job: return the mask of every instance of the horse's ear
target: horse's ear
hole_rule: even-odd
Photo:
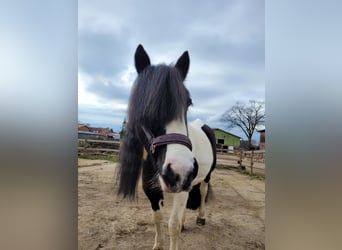
[[[185,51],[178,60],[175,66],[180,72],[183,79],[185,79],[187,75],[189,68],[190,63],[190,59],[189,56],[188,51]]]
[[[135,55],[135,66],[138,73],[138,74],[151,64],[150,61],[148,54],[146,52],[141,44],[139,44],[136,50]]]

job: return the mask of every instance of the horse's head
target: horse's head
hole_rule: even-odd
[[[136,134],[149,153],[148,157],[156,173],[155,177],[159,179],[162,190],[168,192],[178,192],[190,189],[192,180],[196,177],[198,168],[197,164],[192,153],[192,147],[188,132],[187,119],[187,111],[192,102],[188,91],[183,83],[188,72],[190,61],[188,51],[184,52],[174,65],[151,65],[149,57],[142,46],[140,44],[135,51],[135,65],[138,75],[133,87],[130,102],[128,116],[128,123],[131,129]]]

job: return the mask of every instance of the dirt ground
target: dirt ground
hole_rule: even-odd
[[[106,249],[125,250],[135,250],[152,249],[154,241],[154,229],[150,204],[139,185],[138,200],[131,202],[117,198],[114,189],[114,175],[116,164],[100,160],[90,160],[78,159],[78,250],[102,250]],[[207,204],[207,214],[206,225],[202,226],[196,225],[197,211],[186,210],[185,230],[181,234],[179,249],[212,250],[227,249],[231,250],[254,249],[265,249],[265,181],[254,179],[231,170],[217,169],[212,175],[212,186],[215,198]],[[170,195],[165,197],[163,213],[164,217],[163,227],[164,239],[164,249],[168,249],[169,242],[167,226],[172,199]]]

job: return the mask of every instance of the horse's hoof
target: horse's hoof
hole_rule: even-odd
[[[205,218],[203,218],[197,217],[196,224],[199,225],[205,225]]]

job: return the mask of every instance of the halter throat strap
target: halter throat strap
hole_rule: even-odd
[[[149,145],[149,149],[152,154],[154,154],[156,148],[163,145],[172,144],[180,144],[186,146],[191,152],[192,150],[192,144],[188,136],[182,135],[184,134],[175,133],[171,133],[155,137],[154,136],[151,131],[143,126],[142,125],[142,130],[143,130],[146,137]]]

